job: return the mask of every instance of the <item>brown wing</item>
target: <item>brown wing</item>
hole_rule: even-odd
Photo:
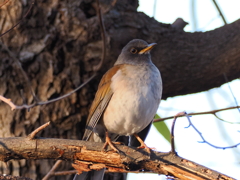
[[[98,91],[97,91],[93,102],[90,109],[86,125],[86,127],[83,138],[82,139],[84,140],[88,140],[93,130],[101,117],[109,102],[113,94],[113,93],[110,86],[111,84],[111,80],[112,78],[120,68],[123,65],[116,65],[106,72],[104,76],[102,78],[98,87]]]

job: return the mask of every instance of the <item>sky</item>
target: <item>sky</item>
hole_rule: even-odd
[[[215,7],[212,0],[203,0],[199,1],[193,0],[167,0],[169,1],[157,0],[139,0],[139,6],[138,11],[141,11],[154,18],[160,22],[170,24],[180,17],[190,24],[183,29],[188,32],[201,31],[208,31],[223,26],[224,24]],[[175,131],[176,152],[182,157],[188,159],[205,166],[240,180],[240,147],[225,150],[213,148],[205,143],[199,143],[202,139],[192,127],[186,128],[189,124],[185,116],[177,120]],[[185,111],[189,113],[194,112],[200,112],[229,107],[236,106],[235,98],[240,105],[240,79],[225,84],[218,88],[216,88],[200,93],[170,98],[161,101],[158,113],[161,117],[173,116],[179,112]],[[206,140],[217,146],[228,146],[240,143],[240,124],[232,124],[223,122],[219,120],[212,115],[202,115],[190,117],[193,123],[201,132]],[[233,22],[240,18],[240,13],[239,9],[240,5],[240,0],[216,0],[226,19],[227,23]],[[153,126],[145,142],[150,147],[154,147],[158,151],[166,152],[170,150],[170,145],[157,131]],[[144,180],[148,178],[152,180],[164,180],[167,176],[146,173],[136,174],[132,173],[128,175],[128,180],[136,179],[140,180]],[[230,122],[240,122],[240,112],[235,108],[234,110],[225,111],[217,114],[223,119]],[[170,129],[173,120],[167,120],[166,123]],[[194,14],[197,20],[195,24],[192,14]],[[154,4],[156,5],[154,14]],[[192,7],[196,7],[194,11]]]

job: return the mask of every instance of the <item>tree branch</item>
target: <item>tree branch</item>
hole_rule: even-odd
[[[122,145],[117,145],[117,147],[120,151],[120,153],[116,153],[112,151],[103,152],[100,150],[104,143],[98,143],[75,140],[60,139],[40,138],[29,140],[28,138],[14,137],[9,138],[0,138],[0,161],[8,161],[12,159],[59,159],[71,161],[75,161],[73,165],[80,173],[82,169],[87,170],[97,169],[105,167],[111,169],[112,172],[129,172],[138,170],[139,172],[144,171],[150,171],[154,173],[169,175],[182,179],[219,179],[232,180],[232,178],[220,173],[178,156],[174,153],[165,153],[152,151],[151,156],[150,156],[143,150],[137,150],[137,149]]]
[[[1,37],[10,32],[11,31],[21,23],[28,15],[31,11],[35,2],[34,1],[34,0],[31,2],[31,4],[29,8],[22,18],[20,19],[21,20],[9,29],[3,33],[1,35],[0,33],[0,37]],[[5,4],[0,5],[2,6]],[[7,0],[6,4],[8,2]]]
[[[62,162],[62,160],[57,160],[56,162],[51,169],[42,179],[43,180],[48,180],[50,177],[55,176],[56,176],[55,170],[57,169]],[[66,171],[65,174],[64,175],[66,175]],[[60,174],[62,175],[64,174]],[[76,172],[75,173],[76,175]]]
[[[216,0],[213,0],[213,2],[216,8],[219,13],[219,14],[221,17],[225,25],[227,24],[227,22],[224,16],[217,3]]]
[[[116,57],[120,50],[120,48],[132,38],[142,38],[149,42],[155,42],[159,45],[152,51],[152,57],[153,61],[161,71],[164,86],[163,93],[163,98],[165,99],[173,96],[199,92],[208,90],[226,83],[223,77],[224,72],[228,76],[230,81],[239,77],[240,75],[240,67],[237,65],[239,60],[240,56],[236,47],[240,47],[240,34],[238,30],[240,26],[240,20],[208,32],[196,32],[194,33],[184,32],[171,26],[171,25],[160,23],[140,12],[130,12],[118,14],[112,14],[110,12],[104,16],[106,24],[106,29],[110,29],[108,33],[111,38],[111,44]],[[119,25],[115,28],[109,28],[111,27],[115,27],[115,23]]]
[[[36,106],[48,104],[58,101],[67,97],[71,95],[76,92],[90,82],[96,75],[96,73],[95,73],[83,83],[80,85],[75,89],[68,93],[56,98],[46,101],[39,101],[29,105],[24,104],[19,106],[14,104],[15,103],[11,102],[11,99],[8,99],[1,95],[0,96],[0,100],[4,101],[4,102],[10,106],[12,110],[19,109],[28,109],[32,108]]]
[[[206,140],[202,134],[195,126],[191,121],[189,115],[190,114],[185,113],[186,118],[187,117],[189,124],[188,128],[189,127],[191,126],[191,127],[198,133],[202,140],[203,141],[199,143],[205,143],[217,149],[224,149],[222,150],[226,149],[235,148],[239,146],[240,144],[240,143],[235,144],[230,146],[227,146],[223,147],[214,145]]]
[[[200,115],[204,115],[211,114],[216,116],[219,120],[232,124],[239,124],[239,122],[232,122],[226,121],[220,118],[216,115],[217,112],[226,111],[224,110],[239,109],[240,107],[240,106],[235,106],[231,107],[219,109],[209,111],[201,112],[192,113],[188,113],[189,116]],[[158,119],[155,119],[154,122],[157,122],[166,120],[175,118],[175,116],[171,116],[167,117]],[[180,116],[185,116],[184,114]]]
[[[38,133],[44,129],[51,124],[49,123],[51,122],[48,122],[44,124],[36,129],[31,133],[28,135],[28,138],[31,140],[35,138],[37,133]]]

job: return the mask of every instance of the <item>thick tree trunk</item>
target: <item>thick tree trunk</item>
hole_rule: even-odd
[[[225,82],[223,76],[224,72],[230,81],[240,76],[239,54],[240,40],[240,20],[215,30],[203,33],[187,33],[170,25],[160,23],[142,13],[136,11],[138,4],[138,0],[126,0],[116,1],[106,0],[101,2],[103,16],[107,34],[107,55],[100,73],[96,78],[78,92],[63,100],[47,105],[36,107],[29,110],[17,110],[12,112],[7,104],[0,102],[0,137],[19,136],[25,136],[38,126],[48,121],[53,121],[52,127],[41,132],[40,136],[74,139],[79,139],[83,131],[84,123],[88,114],[88,109],[94,96],[98,83],[103,73],[112,66],[124,45],[131,39],[140,38],[150,42],[157,42],[158,46],[153,51],[153,61],[159,68],[162,74],[164,87],[163,98],[202,91],[219,86]],[[86,80],[93,72],[100,59],[102,51],[101,34],[98,20],[94,7],[95,2],[91,0],[65,1],[36,1],[31,11],[18,27],[9,32],[1,38],[0,51],[0,94],[12,100],[15,104],[32,103],[33,99],[27,81],[13,57],[18,59],[22,67],[31,81],[31,86],[39,99],[43,101],[60,96],[72,90]],[[53,161],[21,161],[10,161],[6,170],[4,163],[0,169],[0,173],[5,173],[25,176],[34,179],[41,179],[53,165]],[[0,13],[0,33],[4,33],[21,19],[31,5],[31,1],[10,1],[2,7]],[[61,169],[71,169],[70,164],[64,164]]]

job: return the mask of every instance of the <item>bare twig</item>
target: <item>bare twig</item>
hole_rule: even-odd
[[[54,171],[58,168],[62,161],[63,160],[57,160],[56,162],[48,173],[44,176],[42,180],[48,180],[50,177],[55,176],[56,176],[56,173]],[[67,171],[63,171],[66,173],[64,174],[60,174],[63,175],[67,175],[66,172]]]
[[[175,154],[176,153],[175,148],[174,134],[174,130],[177,117],[175,117],[172,124],[171,133],[171,152]]]
[[[20,70],[24,77],[26,82],[27,82],[28,87],[30,90],[33,97],[36,103],[37,102],[39,101],[33,89],[30,81],[26,73],[23,69],[21,64],[17,58],[15,56],[9,49],[7,46],[5,46],[1,41],[0,44],[3,48],[3,49],[7,51],[9,55],[14,61],[18,68]]]
[[[30,12],[35,2],[34,0],[31,2],[31,4],[28,10],[25,14],[22,19],[19,19],[21,20],[5,32],[1,34],[0,35],[1,38],[3,36],[12,30],[22,22],[27,16]]]
[[[10,99],[8,99],[0,95],[0,100],[1,100],[7,104],[11,107],[11,111],[12,110],[16,109],[16,105],[10,101],[12,100]]]
[[[191,126],[191,128],[192,126],[194,130],[198,133],[202,140],[201,144],[202,143],[205,143],[217,149],[225,149],[234,148],[240,145],[240,143],[235,144],[235,145],[223,147],[217,146],[212,144],[205,140],[205,139],[200,131],[195,127],[191,121],[189,116],[190,114],[185,113],[186,118],[187,117],[189,124],[189,126],[187,128]]]
[[[92,80],[96,75],[96,73],[94,73],[90,78],[78,87],[72,91],[62,96],[48,101],[44,101],[36,102],[32,104],[28,105],[24,105],[18,106],[11,102],[11,100],[4,97],[0,95],[0,100],[1,100],[8,104],[12,109],[12,110],[17,109],[29,109],[39,105],[44,105],[54,102],[58,101],[69,96],[74,93],[80,89]]]
[[[220,109],[209,111],[202,112],[192,113],[187,114],[191,116],[198,115],[203,115],[212,114],[216,116],[216,117],[222,121],[232,124],[240,124],[240,122],[232,122],[226,121],[220,118],[215,114],[218,112],[219,112],[227,110],[235,109],[238,108],[236,109],[240,108],[240,106],[235,106],[231,107]],[[171,116],[167,117],[158,119],[155,119],[154,122],[165,121],[163,120],[173,119],[174,117],[175,116]]]
[[[44,129],[51,124],[49,123],[51,122],[48,122],[44,124],[33,131],[33,132],[28,135],[28,137],[30,140],[34,139],[37,133]]]
[[[102,55],[101,60],[97,67],[95,68],[95,72],[100,70],[105,59],[106,53],[106,35],[105,26],[103,22],[102,14],[101,9],[99,2],[99,0],[95,1],[97,2],[97,6],[96,7],[94,6],[95,9],[97,13],[100,26],[102,39],[103,46],[102,47]]]
[[[221,17],[225,25],[227,24],[226,20],[224,16],[217,3],[215,0],[213,0],[213,2],[215,6],[219,13],[219,14]]]
[[[6,1],[1,4],[0,3],[0,8],[9,2],[11,0],[6,0]]]
[[[177,113],[174,117],[174,118],[171,129],[171,153],[177,154],[176,153],[175,149],[174,134],[174,130],[177,117],[179,117],[185,115],[185,112],[181,112]]]
[[[72,91],[62,96],[45,102],[38,102],[37,105],[43,105],[58,101],[67,97],[71,95],[80,89],[91,81],[96,75],[96,73],[95,73],[83,83],[75,89]]]
[[[230,122],[225,120],[221,118],[215,113],[212,114],[218,119],[224,122],[232,124],[240,124],[240,122]]]

